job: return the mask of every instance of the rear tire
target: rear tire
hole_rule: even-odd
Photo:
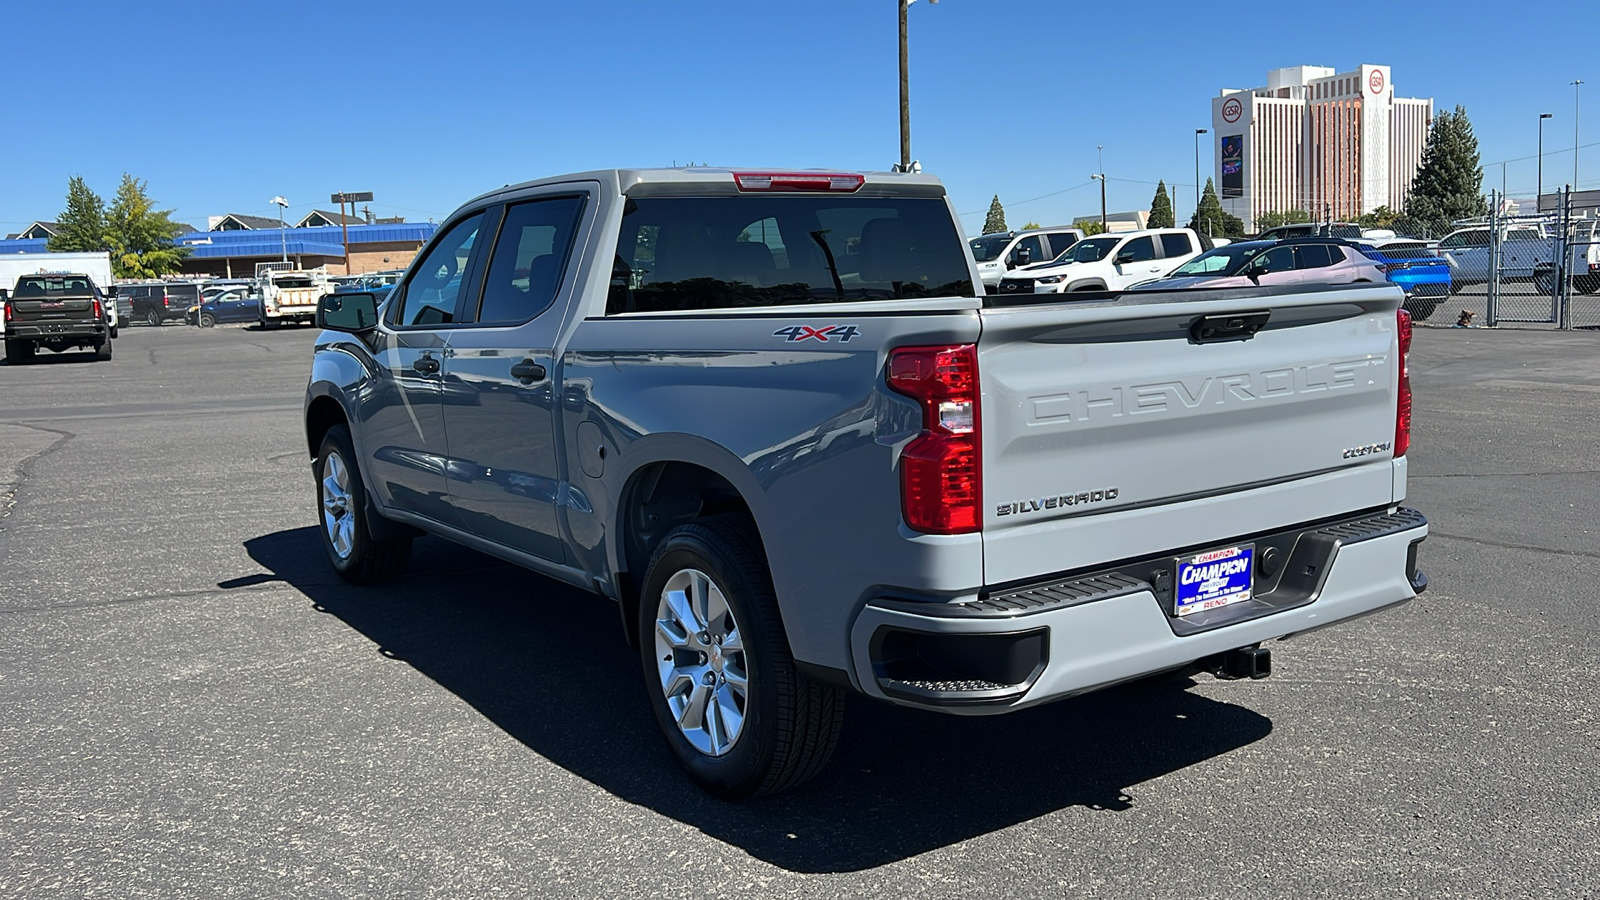
[[[108,361],[112,359],[113,351],[112,340],[108,336],[95,346],[95,357],[96,361]]]
[[[314,469],[317,484],[322,542],[333,569],[347,581],[360,584],[380,582],[394,578],[408,566],[413,538],[408,536],[379,541],[371,536],[368,520],[369,506],[352,441],[347,426],[337,425],[330,428],[324,438]]]
[[[6,340],[4,344],[6,361],[12,365],[18,365],[30,363],[34,359],[36,352],[36,347],[31,341],[21,340]]]
[[[163,320],[159,312],[155,310],[150,310],[146,315],[146,321],[149,326],[160,326],[164,324]]]
[[[795,787],[823,770],[835,750],[842,727],[845,697],[841,690],[811,681],[799,673],[790,652],[768,567],[752,521],[746,515],[719,515],[681,525],[669,532],[656,551],[645,576],[639,607],[639,643],[650,706],[665,739],[681,767],[705,790],[723,799],[736,800],[777,793]]]

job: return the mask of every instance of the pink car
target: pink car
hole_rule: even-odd
[[[1324,238],[1302,238],[1285,241],[1250,241],[1227,244],[1198,256],[1176,269],[1166,277],[1135,286],[1133,290],[1174,290],[1178,289],[1316,284],[1385,283],[1389,280],[1382,267],[1348,244]]]

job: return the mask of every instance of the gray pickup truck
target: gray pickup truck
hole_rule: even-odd
[[[87,274],[52,274],[21,275],[3,307],[5,358],[12,365],[31,362],[40,348],[61,352],[77,349],[93,350],[96,361],[112,359],[112,339],[115,334],[116,311]]]
[[[915,174],[690,169],[605,170],[528,182],[477,197],[447,219],[384,302],[360,291],[323,297],[304,417],[327,557],[346,580],[380,582],[406,567],[413,537],[431,532],[617,601],[626,638],[637,647],[654,714],[675,757],[700,785],[728,799],[771,793],[801,783],[825,765],[840,733],[846,691],[904,705],[966,715],[1001,713],[1139,679],[1206,670],[1224,677],[1265,677],[1273,641],[1407,602],[1427,586],[1416,560],[1428,523],[1404,503],[1411,402],[1406,367],[1411,323],[1392,284],[988,297],[940,182]]]

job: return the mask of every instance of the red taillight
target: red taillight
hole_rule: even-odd
[[[1412,394],[1409,382],[1409,353],[1411,346],[1413,329],[1411,314],[1402,308],[1397,314],[1397,330],[1399,350],[1399,367],[1396,430],[1394,442],[1394,458],[1404,457],[1409,448],[1412,411]]]
[[[9,322],[13,320],[13,310],[11,302],[8,300],[4,302],[3,315],[4,321]]]
[[[739,190],[744,192],[757,191],[822,191],[853,192],[861,188],[864,183],[864,176],[857,174],[831,173],[760,173],[736,172],[733,176]]]
[[[103,318],[104,312],[101,302],[98,300],[93,300],[93,315],[95,319]]]
[[[939,534],[971,533],[981,529],[981,461],[978,366],[975,344],[944,347],[906,347],[891,351],[888,366],[888,385],[894,390],[918,400],[923,409],[923,432],[906,446],[901,455],[902,510],[907,526],[916,531]]]

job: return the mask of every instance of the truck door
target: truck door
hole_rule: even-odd
[[[450,462],[442,412],[441,389],[444,352],[450,332],[457,326],[459,302],[473,282],[475,253],[484,216],[481,210],[447,227],[397,292],[377,332],[373,354],[376,379],[357,393],[364,446],[359,448],[368,468],[368,484],[387,505],[449,524],[457,523],[447,499]]]
[[[470,532],[516,550],[558,563],[566,559],[559,514],[564,482],[557,451],[553,351],[574,280],[570,262],[581,223],[594,204],[587,188],[567,186],[555,193],[506,206],[497,235],[486,232],[486,271],[479,290],[464,303],[464,324],[450,333],[442,386],[443,415],[451,453],[450,499],[459,521]]]

